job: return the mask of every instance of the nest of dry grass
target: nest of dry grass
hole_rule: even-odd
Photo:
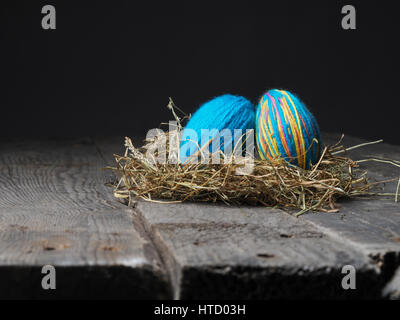
[[[181,164],[175,163],[177,146],[172,146],[169,141],[173,141],[182,128],[179,121],[177,129],[168,133],[162,142],[167,142],[165,147],[166,163],[156,162],[157,152],[148,157],[149,151],[158,148],[161,141],[156,138],[146,142],[144,146],[137,149],[129,138],[125,139],[126,151],[124,155],[114,155],[117,166],[110,168],[121,178],[114,186],[114,196],[131,202],[139,198],[148,201],[172,203],[188,201],[203,202],[214,202],[221,201],[229,205],[258,205],[283,208],[294,208],[299,210],[297,216],[309,210],[332,212],[337,212],[339,207],[337,200],[343,197],[350,198],[372,194],[371,189],[377,182],[371,183],[367,178],[366,172],[359,169],[357,162],[346,156],[346,150],[341,143],[341,139],[337,144],[324,147],[320,161],[309,170],[305,170],[278,159],[274,161],[255,159],[250,159],[253,163],[253,171],[249,174],[240,173],[247,158],[239,159],[235,158],[225,159],[219,164],[209,164],[197,163]]]

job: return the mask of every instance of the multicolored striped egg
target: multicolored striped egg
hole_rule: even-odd
[[[308,169],[319,160],[321,148],[321,142],[319,128],[315,118],[300,99],[289,91],[274,89],[265,93],[261,98],[258,105],[256,113],[256,141],[259,154],[262,159],[283,159],[291,163],[304,169]]]

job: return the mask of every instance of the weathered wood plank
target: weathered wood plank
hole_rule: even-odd
[[[188,203],[176,205],[172,205],[138,202],[136,209],[140,218],[162,254],[164,262],[168,268],[175,287],[175,296],[182,298],[201,298],[224,297],[228,298],[329,297],[359,296],[372,297],[379,296],[384,285],[389,279],[398,263],[398,246],[397,239],[399,224],[398,205],[391,200],[374,199],[370,200],[343,201],[341,212],[336,214],[310,213],[297,219],[281,211],[268,208],[238,208],[221,205],[212,205]],[[339,268],[348,263],[356,267],[358,288],[354,292],[344,291],[340,286],[342,275]],[[372,177],[383,180],[398,175],[397,168],[373,163],[367,163],[362,165],[368,168]],[[377,145],[378,149],[357,149],[352,152],[352,156],[357,157],[357,152],[364,150],[359,156],[375,151],[374,155],[389,158],[400,159],[398,149],[385,145]],[[108,139],[109,147],[101,147],[106,153],[114,150],[121,139],[116,140]],[[353,138],[346,138],[345,145],[355,145],[366,141]],[[327,135],[325,139],[334,143],[339,136]],[[393,184],[387,187],[386,192],[393,192]]]
[[[393,300],[400,300],[400,267],[398,267],[395,273],[383,290],[383,294],[385,298]]]
[[[162,269],[159,256],[142,228],[134,225],[135,219],[130,209],[114,200],[111,193],[104,185],[104,175],[100,168],[104,167],[105,163],[91,139],[70,141],[2,141],[0,151],[0,297],[10,297],[10,287],[12,297],[31,297],[50,296],[65,297],[94,296],[101,297],[164,298],[170,295],[168,280]],[[44,292],[40,287],[41,267],[47,264],[55,265],[57,272],[57,289],[52,292]]]
[[[163,247],[164,259],[168,263],[176,291],[176,298],[302,298],[308,297],[335,298],[349,296],[374,296],[381,286],[378,269],[367,257],[351,247],[326,235],[316,228],[281,211],[267,208],[229,207],[223,205],[189,204],[168,205],[151,203],[139,201],[136,210],[142,215],[144,223],[153,236],[159,247]],[[350,263],[358,270],[361,283],[359,289],[355,292],[344,291],[341,287],[341,267]]]
[[[341,208],[339,213],[332,214],[310,213],[300,218],[310,222],[320,229],[334,237],[347,241],[364,253],[378,260],[382,265],[382,270],[386,273],[383,277],[390,278],[397,265],[400,265],[400,203],[395,203],[393,195],[389,198],[377,197],[367,199],[340,201]],[[393,159],[400,162],[400,146],[396,146],[383,143],[350,150],[348,154],[354,160],[373,158]],[[373,179],[379,181],[400,177],[400,168],[392,165],[375,162],[360,163],[360,168],[368,170],[368,175]],[[344,142],[345,146],[351,146],[366,142],[365,140],[352,137],[345,137]],[[386,184],[383,192],[394,193],[397,185],[397,180]],[[330,143],[338,140],[339,135],[330,134],[325,136],[325,142]]]

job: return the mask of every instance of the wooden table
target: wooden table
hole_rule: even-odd
[[[110,174],[99,169],[113,162],[112,153],[123,153],[123,137],[113,138],[86,138],[70,140],[9,140],[0,142],[0,298],[129,298],[138,299],[259,298],[400,298],[400,204],[394,202],[394,198],[365,199],[342,202],[340,213],[309,213],[297,218],[284,211],[276,209],[188,203],[172,205],[138,202],[135,208],[129,208],[113,199],[111,190],[104,185]],[[400,160],[400,147],[386,144],[379,144],[354,150],[349,154],[355,159],[376,157]],[[400,176],[400,168],[387,164],[372,162],[363,164],[373,178],[382,179]],[[56,271],[56,290],[43,290],[41,283],[43,278],[42,269],[43,265],[53,265]],[[344,290],[341,285],[344,275],[341,268],[346,265],[352,265],[356,271],[356,290]],[[348,137],[343,141],[347,147],[364,141],[359,139]],[[386,184],[385,192],[395,192],[397,182]],[[339,135],[325,134],[325,141],[336,141]]]

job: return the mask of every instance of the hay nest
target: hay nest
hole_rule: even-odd
[[[155,138],[147,141],[142,147],[138,148],[133,145],[131,139],[125,138],[126,151],[124,155],[115,155],[116,166],[107,168],[114,171],[121,179],[114,184],[114,196],[120,199],[126,199],[130,203],[139,197],[147,201],[173,203],[186,201],[203,202],[214,202],[221,201],[229,205],[258,205],[283,208],[294,208],[299,210],[296,215],[312,210],[330,212],[337,212],[339,207],[337,200],[343,197],[349,198],[375,194],[370,190],[378,182],[369,182],[366,172],[359,169],[357,162],[346,156],[346,150],[341,143],[342,138],[337,144],[324,147],[320,160],[307,171],[278,159],[274,161],[232,156],[228,159],[221,154],[221,164],[192,163],[184,164],[176,163],[179,145],[178,135],[182,127],[179,119],[174,112],[174,116],[179,121],[176,129],[166,134],[163,139]],[[252,172],[248,174],[242,174],[243,164],[250,160],[253,162]],[[156,159],[160,156],[160,144],[166,142],[163,152],[166,161],[162,163]],[[172,110],[173,104],[171,100],[169,106]]]

